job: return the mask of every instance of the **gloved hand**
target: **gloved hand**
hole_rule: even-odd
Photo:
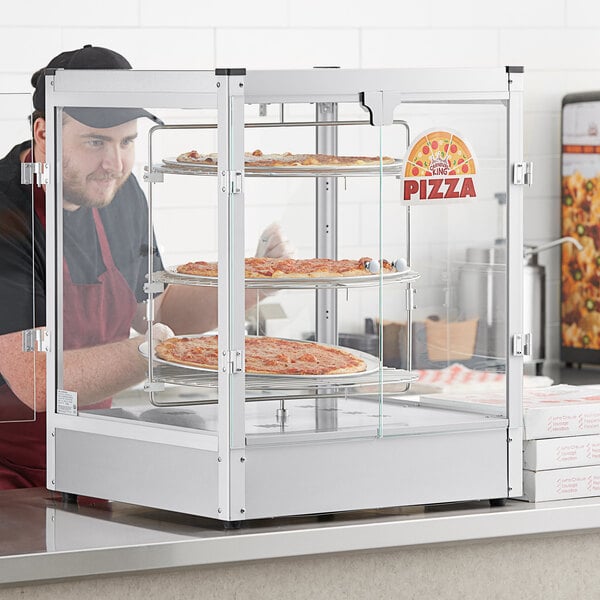
[[[262,233],[259,239],[255,255],[257,257],[282,258],[288,258],[294,255],[295,250],[289,241],[285,236],[279,224],[275,222],[269,225]]]
[[[166,325],[162,323],[154,323],[152,327],[152,343],[153,351],[157,344],[175,335],[172,329]],[[149,337],[150,329],[148,329],[146,333],[146,342],[149,343]]]

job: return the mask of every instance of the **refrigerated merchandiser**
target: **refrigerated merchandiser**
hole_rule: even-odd
[[[597,363],[600,359],[600,298],[598,290],[600,279],[600,221],[599,217],[600,155],[599,127],[600,123],[600,92],[571,93],[564,97],[562,103],[561,172],[561,234],[569,243],[562,244],[560,297],[561,317],[561,359],[567,363]]]
[[[522,447],[521,403],[522,363],[527,344],[522,327],[522,189],[528,171],[522,155],[523,68],[478,70],[455,69],[247,71],[243,69],[158,72],[55,71],[46,76],[50,176],[48,190],[48,487],[62,492],[111,499],[229,521],[404,505],[504,498],[521,495]],[[68,314],[64,257],[69,248],[77,181],[69,151],[74,127],[90,146],[85,153],[112,141],[94,123],[78,131],[77,110],[100,114],[123,108],[142,107],[161,118],[164,124],[140,123],[134,133],[116,128],[124,143],[138,145],[137,180],[144,192],[143,217],[123,217],[115,234],[105,216],[116,200],[88,209],[104,222],[107,242],[134,293],[136,315],[128,336],[147,372],[143,382],[115,390],[110,401],[97,402],[88,392],[86,383],[69,374],[74,323]],[[507,296],[492,325],[464,316],[460,303],[460,272],[469,248],[493,246],[500,218],[505,221],[507,239],[502,272]],[[468,359],[474,373],[492,372],[506,378],[502,400],[495,411],[435,406],[426,402],[415,357],[434,371]],[[281,257],[293,269],[256,272],[275,259],[264,246],[274,230],[296,250]],[[177,346],[188,342],[191,354],[174,358],[156,350],[165,340],[156,338],[157,322],[171,326]],[[301,270],[313,259],[357,262],[360,272]],[[377,341],[365,351],[343,343],[362,333],[367,320]],[[478,328],[493,326],[506,337],[495,346],[476,344]],[[355,365],[349,370],[328,364],[327,352]],[[195,347],[212,343],[205,362],[194,362]],[[212,266],[205,274],[180,268],[193,263]],[[143,237],[133,247],[128,236],[143,223]],[[111,301],[121,306],[132,300],[126,289]],[[141,251],[146,262],[133,274],[131,265]],[[101,347],[103,340],[87,339],[79,348]],[[507,195],[500,217],[495,193]],[[93,183],[102,190],[112,184],[100,178]],[[300,359],[285,343],[301,348]]]

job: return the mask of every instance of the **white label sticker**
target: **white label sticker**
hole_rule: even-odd
[[[77,392],[68,391],[59,389],[57,392],[57,414],[77,415]]]

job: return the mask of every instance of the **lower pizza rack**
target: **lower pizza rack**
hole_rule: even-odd
[[[273,400],[273,390],[287,398],[291,396],[299,398],[314,397],[315,394],[339,397],[348,393],[366,395],[377,395],[382,391],[402,392],[407,390],[411,384],[417,380],[417,374],[406,370],[384,367],[379,371],[349,375],[342,377],[312,376],[284,376],[252,375],[246,376],[246,392],[250,401],[252,395],[260,394],[258,399]],[[153,381],[167,384],[193,386],[208,388],[216,391],[218,387],[218,374],[214,372],[186,369],[175,365],[157,364],[153,368]]]

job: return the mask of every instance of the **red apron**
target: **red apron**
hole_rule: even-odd
[[[63,340],[64,350],[83,348],[128,339],[137,304],[135,297],[124,277],[115,266],[106,235],[98,210],[94,208],[92,211],[104,265],[106,269],[98,278],[98,282],[91,284],[76,284],[72,282],[67,264],[63,261],[64,302],[63,319]],[[25,487],[46,487],[46,412],[36,412],[35,421],[0,424],[0,490]],[[5,383],[0,386],[0,420],[31,419],[34,412],[19,401]],[[35,209],[39,219],[44,223],[43,200],[44,190],[35,187]],[[85,407],[89,409],[110,407],[111,400],[107,399],[99,403]]]

